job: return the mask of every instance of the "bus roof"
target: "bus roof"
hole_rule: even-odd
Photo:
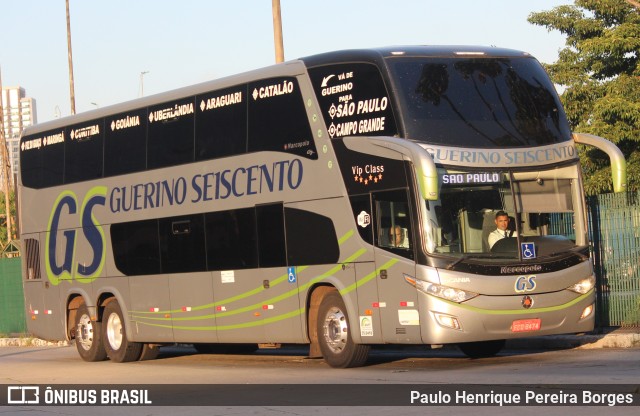
[[[386,58],[395,57],[458,57],[467,56],[490,57],[532,57],[526,52],[502,48],[479,46],[458,45],[440,46],[427,45],[423,46],[394,46],[370,49],[356,49],[331,52],[300,58],[309,67],[342,62],[364,61],[365,62],[378,62]]]
[[[304,72],[304,66],[312,67],[335,63],[356,61],[377,63],[381,65],[385,58],[397,56],[409,57],[413,56],[454,57],[468,56],[497,57],[531,57],[527,52],[501,48],[478,46],[390,46],[380,48],[343,50],[324,53],[296,59],[283,63],[257,69],[243,73],[188,86],[120,103],[27,127],[23,133],[24,136],[83,122],[122,112],[153,105],[200,93],[206,91],[218,89],[261,78],[267,78],[275,76],[294,76]]]

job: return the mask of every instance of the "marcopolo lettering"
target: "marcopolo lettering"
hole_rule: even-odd
[[[75,279],[81,282],[90,282],[99,276],[104,265],[105,253],[105,245],[104,232],[101,226],[94,217],[93,212],[96,207],[105,205],[107,188],[102,186],[98,186],[89,190],[84,199],[81,206],[78,206],[78,199],[72,191],[65,191],[60,194],[54,204],[48,226],[49,231],[46,236],[46,258],[45,263],[48,279],[52,284],[57,285],[63,280],[70,280]],[[76,263],[75,254],[78,233],[82,233],[91,250],[91,261],[80,261]],[[60,223],[63,216],[77,216],[80,228],[66,229],[60,236],[59,229]],[[61,265],[56,257],[58,242],[64,245]],[[63,242],[58,241],[60,238]]]

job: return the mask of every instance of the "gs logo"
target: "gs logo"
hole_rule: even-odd
[[[533,291],[537,285],[535,281],[536,277],[535,274],[530,276],[519,276],[516,281],[514,286],[515,292],[520,293]]]
[[[64,248],[62,265],[57,263],[56,254],[58,243],[58,233],[60,220],[63,215],[74,215],[78,213],[78,200],[74,192],[65,191],[60,194],[54,203],[47,229],[49,231],[46,235],[46,270],[49,281],[54,285],[58,285],[60,281],[76,279],[80,282],[88,283],[96,279],[100,274],[104,265],[105,255],[105,239],[102,227],[93,215],[93,209],[99,205],[104,206],[106,201],[107,188],[103,186],[98,186],[89,190],[83,201],[79,211],[79,229],[68,229],[62,232]],[[90,261],[85,261],[74,264],[78,231],[83,234],[91,249],[92,257]]]

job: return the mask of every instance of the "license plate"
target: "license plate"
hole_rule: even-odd
[[[513,321],[511,328],[511,332],[527,332],[536,331],[540,330],[541,326],[541,319],[535,318],[537,319],[533,319],[517,320]]]

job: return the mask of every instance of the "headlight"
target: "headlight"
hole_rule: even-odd
[[[458,303],[462,303],[479,295],[476,293],[462,290],[445,286],[427,282],[411,278],[405,275],[405,280],[409,283],[413,285],[419,290],[424,293],[435,296],[440,298]]]
[[[595,287],[595,275],[590,276],[567,288],[567,289],[580,294],[584,294],[588,292]]]

